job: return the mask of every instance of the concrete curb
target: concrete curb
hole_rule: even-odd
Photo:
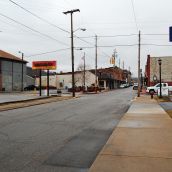
[[[46,97],[48,96],[44,97],[41,97],[28,99],[20,100],[12,101],[8,102],[4,102],[0,103],[0,107],[2,105],[6,105],[11,104],[25,102],[29,102],[35,100],[48,99],[53,97],[54,96]]]
[[[48,97],[38,99],[34,99],[30,100],[32,99],[25,101],[18,101],[12,102],[5,104],[2,106],[0,106],[0,112],[10,110],[22,108],[27,107],[39,105],[44,104],[56,102],[61,101],[69,100],[70,99],[74,99],[71,97],[63,96],[65,97],[61,97],[61,99],[52,99],[52,102],[50,98],[56,98],[54,97],[50,97],[46,98]],[[37,102],[37,100],[45,100],[45,101]],[[51,101],[47,101],[48,99]],[[33,103],[30,103],[31,102]],[[25,103],[27,104],[24,104]]]

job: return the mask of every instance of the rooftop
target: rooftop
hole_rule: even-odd
[[[5,60],[15,61],[22,62],[22,59],[11,54],[4,51],[0,50],[0,58],[7,59]],[[23,60],[24,63],[27,63],[27,61]]]

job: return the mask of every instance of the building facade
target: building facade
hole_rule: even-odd
[[[5,52],[1,50],[0,51],[0,91],[4,91],[8,92],[15,91],[20,91],[22,90],[22,86],[23,84],[23,89],[26,85],[26,64],[27,62],[9,53]],[[23,75],[23,80],[22,78]]]
[[[68,73],[63,73],[57,74],[57,82],[58,88],[63,88],[65,89],[72,88],[72,73],[70,72],[66,72]],[[75,81],[75,85],[76,87],[80,87],[84,86],[84,72],[82,71],[77,71],[76,73],[75,71],[74,77]],[[94,74],[91,72],[87,70],[85,73],[85,87],[89,87],[94,85],[95,83],[95,74]],[[97,76],[97,80],[98,82],[98,78]]]
[[[145,68],[145,81],[147,86],[151,86],[157,84],[155,83],[159,83],[159,77],[160,79],[159,72],[159,67],[158,60],[160,59],[162,60],[161,69],[161,78],[162,82],[166,82],[170,85],[172,85],[172,56],[156,57],[152,57],[149,55],[148,54],[147,61]]]
[[[127,70],[123,70],[117,67],[109,67],[111,68],[106,68],[98,69],[98,74],[97,72],[99,79],[98,78],[99,82],[99,86],[102,87],[112,89],[119,88],[120,85],[124,83],[130,83],[131,81],[131,72]]]
[[[105,68],[97,69],[97,75],[95,75],[95,70],[86,70],[85,73],[85,86],[87,90],[87,87],[95,87],[95,82],[97,79],[97,86],[106,89],[112,89],[119,88],[120,85],[124,83],[130,83],[131,81],[131,72],[127,71],[128,70],[123,70],[117,67],[113,67],[109,68]],[[64,72],[66,73],[61,72],[61,73],[49,75],[49,85],[50,87],[54,87],[58,89],[67,89],[65,90],[72,88],[72,72]],[[84,85],[84,72],[82,71],[76,71],[74,74],[74,79],[75,87],[83,87]],[[47,86],[47,77],[45,73],[41,78],[42,82],[42,86],[45,87]],[[37,75],[36,80],[36,85],[39,85],[39,78]]]
[[[106,89],[113,89],[117,88],[123,83],[130,83],[131,81],[131,72],[127,71],[128,70],[123,70],[117,67],[112,67],[108,68],[105,68],[97,69],[97,76],[95,76],[95,70],[87,70],[85,73],[85,86],[88,87],[95,86],[95,80],[97,80],[98,87],[100,87]],[[71,88],[72,86],[72,73],[70,72],[66,73],[57,74],[57,84],[58,88]],[[78,87],[82,87],[84,84],[84,75],[83,71],[79,71],[75,72],[75,86]]]

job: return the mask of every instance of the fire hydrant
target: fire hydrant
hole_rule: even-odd
[[[154,92],[152,91],[150,92],[151,98],[152,100],[153,98]]]

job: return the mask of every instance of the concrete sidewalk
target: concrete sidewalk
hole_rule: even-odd
[[[99,154],[88,172],[172,172],[172,119],[168,115],[158,104],[155,100],[151,100],[149,96],[142,96],[134,100],[132,105],[120,122],[101,152]]]
[[[62,94],[58,95],[56,92],[56,94],[52,94],[52,92],[50,92],[50,96],[49,97],[42,92],[42,96],[39,96],[39,92],[37,91],[38,92],[30,91],[24,91],[26,92],[6,93],[0,93],[0,105],[11,103],[26,101],[27,101],[46,99],[50,98],[54,96],[64,97],[66,96],[68,97],[72,94]],[[79,96],[79,94],[76,94],[76,96]]]

